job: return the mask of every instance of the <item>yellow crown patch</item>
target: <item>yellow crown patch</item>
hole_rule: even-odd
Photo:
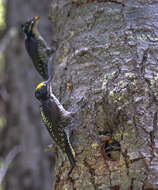
[[[44,84],[43,82],[42,82],[38,84],[36,88],[36,90],[40,89]]]

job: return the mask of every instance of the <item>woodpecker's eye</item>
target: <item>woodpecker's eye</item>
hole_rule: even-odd
[[[26,34],[28,34],[29,33],[31,28],[30,27],[30,22],[25,22],[27,23],[21,24],[21,30]]]
[[[22,25],[21,23],[21,28],[23,32],[27,35],[30,35],[32,32],[32,30],[34,26],[36,23],[36,21],[39,20],[34,17],[24,23]]]

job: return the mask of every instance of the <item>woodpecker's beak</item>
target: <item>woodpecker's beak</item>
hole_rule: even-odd
[[[35,19],[36,21],[39,20],[40,17],[39,16],[35,16]]]
[[[33,30],[33,33],[36,33],[37,31],[37,27],[39,19],[39,16],[34,16],[36,17],[33,17],[31,24],[32,24],[31,27],[32,32]]]

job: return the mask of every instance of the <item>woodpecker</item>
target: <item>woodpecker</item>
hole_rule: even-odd
[[[119,160],[120,157],[121,147],[119,143],[120,142],[118,142],[114,139],[112,138],[110,138],[103,144],[102,149],[102,153],[104,157],[109,159],[113,161]]]
[[[66,111],[55,96],[51,93],[49,89],[49,85],[45,82],[42,82],[36,87],[35,92],[35,97],[39,100],[41,104],[40,107],[40,111],[42,119],[48,131],[53,139],[56,143],[62,150],[65,154],[66,153],[71,165],[71,169],[69,173],[70,174],[72,170],[75,166],[75,153],[71,145],[68,134],[66,132],[64,129],[72,119],[71,112]]]
[[[37,27],[39,19],[39,16],[36,16],[27,21],[23,24],[21,24],[21,28],[23,32],[25,35],[25,46],[28,53],[31,58],[34,65],[36,69],[43,78],[44,80],[48,80],[50,74],[49,67],[48,63],[52,56],[55,50],[55,49],[49,47],[46,42],[42,37],[38,31]]]

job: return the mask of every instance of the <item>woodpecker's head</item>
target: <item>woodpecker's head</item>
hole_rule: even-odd
[[[35,96],[39,101],[43,101],[48,99],[49,98],[49,94],[48,87],[47,83],[41,82],[42,83],[38,84],[35,90]]]
[[[21,23],[21,28],[26,37],[29,37],[35,35],[37,32],[37,25],[39,18],[39,16],[36,16],[34,17],[22,24]]]

